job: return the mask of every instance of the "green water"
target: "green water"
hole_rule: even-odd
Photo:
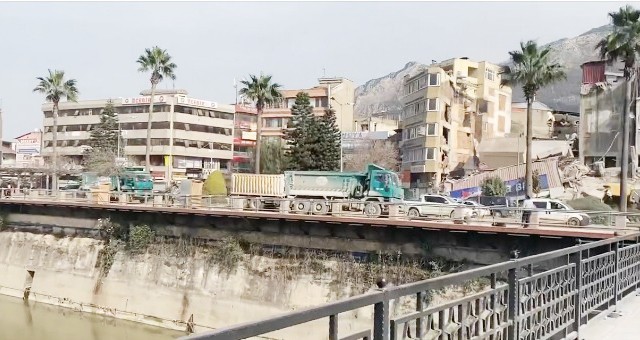
[[[25,304],[22,299],[4,296],[0,296],[0,340],[127,340],[171,340],[183,335],[183,333],[103,316],[78,312],[70,309],[32,302]]]

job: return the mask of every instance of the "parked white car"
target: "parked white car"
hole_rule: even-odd
[[[532,199],[533,204],[536,206],[539,218],[541,224],[547,223],[552,224],[566,224],[570,226],[585,226],[590,224],[590,220],[589,216],[583,213],[576,211],[567,204],[558,200],[550,199]]]
[[[461,208],[462,218],[469,218],[473,217],[473,209],[462,204],[456,202],[450,197],[442,195],[430,194],[420,195],[420,201],[406,201],[407,214],[411,218],[415,218],[425,216],[452,217],[453,219],[456,208]]]
[[[485,206],[476,202],[472,201],[464,201],[461,203],[473,209],[473,216],[481,218],[492,215],[491,214],[491,210],[489,209]]]

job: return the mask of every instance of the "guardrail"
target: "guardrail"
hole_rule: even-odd
[[[50,190],[40,189],[0,189],[0,199],[21,199],[27,201],[46,201],[130,205],[140,205],[156,207],[170,207],[212,210],[217,209],[262,212],[289,213],[308,215],[329,215],[337,217],[369,217],[362,211],[366,202],[351,199],[335,200],[328,204],[325,200],[270,197],[248,197],[189,195],[176,195],[168,193],[153,193],[137,194],[129,192],[111,192],[71,190],[60,190],[55,196]],[[441,205],[438,213],[426,216],[415,216],[411,211],[412,206],[426,204],[417,202],[387,203],[376,202],[385,212],[383,217],[394,219],[422,220],[436,222],[476,224],[489,223],[495,226],[514,225],[523,227],[521,216],[524,209],[519,207],[495,206],[484,206],[480,208],[468,206],[464,206],[455,213],[452,212],[461,205]],[[640,213],[622,213],[615,211],[599,211],[571,210],[573,214],[583,214],[589,216],[591,226],[571,224],[572,219],[553,219],[548,217],[562,211],[552,210],[536,209],[535,213],[541,220],[532,224],[536,226],[553,227],[575,226],[586,227],[615,227],[619,229],[630,228],[637,231],[640,226]],[[337,204],[347,207],[360,207],[360,211],[337,209],[328,210],[331,204]],[[485,212],[503,211],[511,211],[510,216],[500,216]],[[302,203],[307,209],[295,211],[293,205]],[[266,205],[258,202],[267,200],[276,204]],[[321,208],[313,209],[314,205]]]
[[[245,197],[194,195],[176,195],[168,193],[155,193],[137,194],[129,192],[109,192],[70,190],[59,190],[55,196],[50,190],[40,189],[0,189],[0,199],[9,199],[31,201],[52,201],[56,202],[140,205],[156,207],[173,207],[212,210],[214,209],[280,213],[291,213],[307,215],[329,215],[337,217],[368,217],[363,211],[345,210],[341,209],[329,211],[321,209],[312,209],[315,203],[328,208],[330,204],[338,204],[344,206],[362,207],[366,202],[351,199],[335,200],[328,204],[325,200],[313,199],[297,199],[273,197]],[[440,205],[443,213],[424,216],[411,216],[409,202],[397,203],[378,203],[387,213],[382,217],[393,219],[405,219],[438,222],[476,224],[487,223],[494,226],[507,224],[523,227],[521,216],[524,209],[519,207],[496,206],[477,208],[467,206],[458,214],[449,213],[456,207],[460,208],[460,205]],[[623,213],[615,211],[597,211],[571,210],[572,214],[584,214],[590,216],[591,226],[579,226],[583,228],[598,227],[602,226],[636,230],[640,227],[640,213]],[[560,210],[549,210],[537,209],[536,212],[541,221],[533,225],[548,227],[560,227],[571,226],[568,219],[551,220],[544,215],[556,214]],[[478,212],[484,211],[511,211],[510,216],[497,216],[490,213],[484,216]],[[295,202],[307,204],[305,210],[293,211],[290,206]],[[261,200],[270,200],[275,205],[263,205],[257,202]],[[472,210],[476,214],[469,214]]]
[[[184,337],[180,340],[236,340],[259,336],[312,321],[326,320],[328,340],[362,339],[385,340],[412,339],[495,339],[514,340],[579,339],[580,328],[601,312],[617,313],[618,301],[636,291],[640,282],[640,232],[630,235],[590,243],[519,259],[516,252],[510,261],[395,287],[386,287],[383,280],[378,280],[378,291],[271,318]],[[490,287],[478,293],[435,306],[425,306],[425,297],[428,292],[453,285],[458,285],[480,278],[490,278]],[[338,316],[360,308],[373,306],[371,326],[351,335],[338,334]],[[391,315],[390,304],[408,297],[415,299],[415,311],[398,315]]]

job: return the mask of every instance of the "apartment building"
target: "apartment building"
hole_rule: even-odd
[[[232,157],[234,106],[189,97],[186,90],[158,90],[154,99],[154,109],[151,126],[150,169],[154,178],[177,180],[185,178],[198,178],[213,170],[227,167]],[[86,100],[75,102],[60,102],[57,135],[57,153],[77,164],[81,163],[82,155],[89,143],[91,127],[99,123],[101,114],[109,100]],[[150,99],[150,91],[142,91],[139,97],[120,98],[111,100],[117,112],[124,142],[124,153],[130,165],[145,165],[146,142]],[[42,107],[44,114],[43,154],[47,156],[52,154],[52,103],[45,103]]]
[[[309,96],[314,115],[322,116],[329,107],[336,112],[337,125],[342,132],[347,132],[354,131],[354,111],[353,107],[355,99],[355,90],[354,83],[350,80],[340,77],[334,78],[322,78],[318,79],[318,85],[312,88],[304,89],[282,90],[282,100],[265,108],[262,117],[262,136],[263,140],[275,138],[280,139],[282,138],[291,118],[291,109],[295,103],[296,95],[300,92],[306,92]]]
[[[409,195],[417,195],[422,193],[442,191],[441,185],[445,179],[463,175],[466,169],[465,164],[473,157],[477,155],[477,145],[484,138],[500,137],[510,132],[511,88],[500,86],[499,66],[486,62],[475,62],[465,58],[456,58],[433,64],[421,70],[416,74],[405,77],[402,101],[404,109],[402,115],[402,139],[401,143],[403,185],[410,190]]]
[[[579,131],[579,155],[581,162],[589,166],[597,162],[604,162],[604,167],[617,167],[621,165],[620,156],[622,144],[622,120],[625,94],[623,73],[618,71],[620,65],[614,65],[607,67],[603,61],[595,61],[582,64],[583,75],[581,89]],[[640,126],[636,123],[636,119],[630,119],[630,136],[629,140],[630,150],[630,167],[634,171],[640,161],[640,149],[636,146],[640,145]],[[632,91],[629,103],[636,103],[635,112],[640,112],[640,103],[637,99],[640,93]],[[639,81],[637,77],[630,84],[631,88],[638,89]]]

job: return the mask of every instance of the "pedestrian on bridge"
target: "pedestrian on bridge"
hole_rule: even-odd
[[[522,220],[523,227],[526,228],[529,226],[532,210],[536,208],[531,199],[530,196],[526,195],[523,203]]]

